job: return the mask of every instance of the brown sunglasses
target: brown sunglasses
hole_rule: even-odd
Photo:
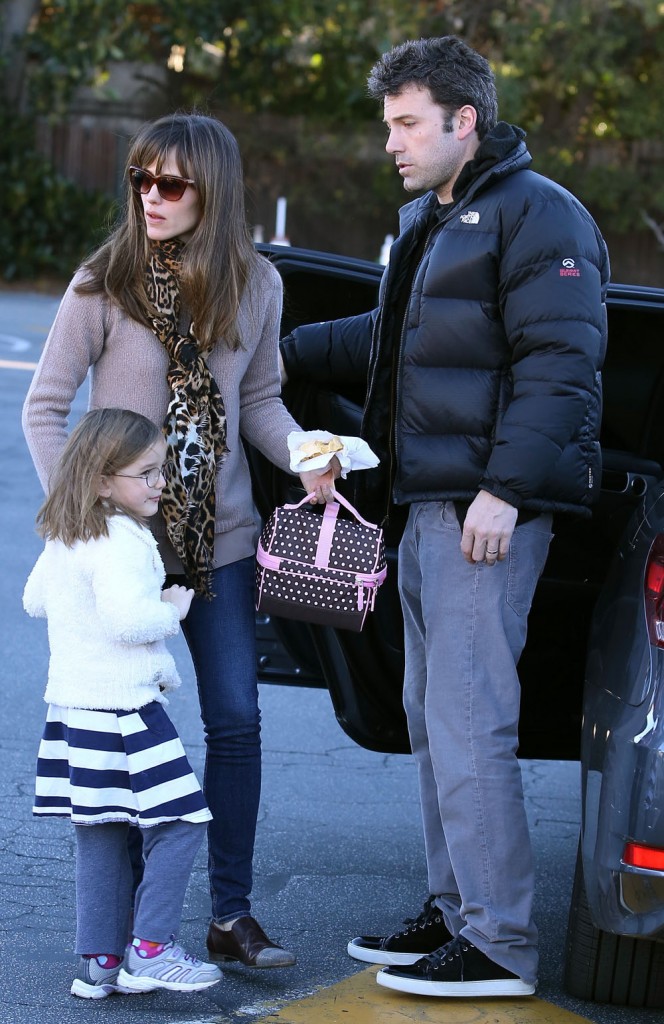
[[[148,194],[155,183],[162,199],[169,201],[177,201],[181,199],[188,185],[196,185],[194,180],[172,175],[154,175],[142,168],[134,166],[129,166],[129,178],[132,189],[139,194]]]

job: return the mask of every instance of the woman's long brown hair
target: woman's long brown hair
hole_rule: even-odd
[[[183,306],[193,320],[202,351],[209,351],[220,339],[234,350],[240,343],[237,326],[239,306],[252,271],[260,259],[255,251],[246,222],[242,166],[238,145],[232,133],[217,119],[196,113],[178,113],[161,118],[142,127],[134,138],[128,155],[127,166],[154,167],[158,174],[169,156],[174,158],[181,175],[195,180],[202,217],[190,241],[185,245],[179,278],[180,294]],[[145,277],[149,247],[141,198],[131,188],[126,174],[125,216],[105,243],[82,264],[88,277],[76,286],[79,292],[92,293],[104,291],[135,320],[149,325]]]

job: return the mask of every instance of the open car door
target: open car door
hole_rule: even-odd
[[[259,660],[260,679],[279,678],[279,659],[270,647],[276,634],[297,667],[297,679],[312,686],[323,682],[329,690],[337,718],[346,733],[363,747],[388,752],[408,752],[409,746],[401,698],[403,674],[403,628],[396,583],[396,550],[387,548],[388,575],[376,598],[376,605],[361,634],[275,618],[268,624],[259,622],[261,665]],[[277,246],[258,247],[270,258],[282,276],[285,292],[282,337],[300,324],[335,319],[364,312],[376,307],[383,266],[336,256]],[[284,401],[303,429],[326,429],[338,434],[359,436],[364,393],[353,388],[332,390],[300,383],[284,388]],[[277,505],[298,500],[303,496],[299,480],[278,470],[252,448],[248,453],[254,481],[255,502],[264,520]],[[350,490],[339,480],[339,489],[350,497]],[[277,672],[271,676],[271,662],[276,662]]]

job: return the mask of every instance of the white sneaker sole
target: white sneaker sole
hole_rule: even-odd
[[[357,960],[368,963],[392,966],[408,966],[414,964],[427,953],[418,953],[412,954],[391,952],[384,950],[377,950],[362,946],[356,945],[354,941],[350,941],[347,946],[347,951],[350,956]]]
[[[105,998],[116,992],[117,988],[116,983],[102,985],[102,986],[88,984],[77,977],[73,982],[70,991],[72,996],[96,1000]]]
[[[379,971],[375,977],[379,985],[398,991],[419,995],[454,998],[465,997],[515,997],[533,995],[536,987],[528,984],[519,979],[501,979],[482,981],[436,982],[395,976]]]
[[[149,992],[161,988],[169,990],[186,992],[202,990],[217,984],[222,980],[221,976],[210,980],[195,982],[181,982],[143,976],[130,975],[123,967],[118,974],[118,988],[129,993]]]
[[[97,986],[86,983],[77,977],[72,984],[70,991],[72,996],[96,1000],[105,998],[115,993],[132,995],[137,994],[135,989],[130,990],[124,987],[119,983],[119,979],[115,982]]]

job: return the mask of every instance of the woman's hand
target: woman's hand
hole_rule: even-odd
[[[300,479],[307,494],[314,492],[315,496],[311,500],[311,504],[322,503],[331,503],[334,499],[334,481],[341,473],[341,465],[334,455],[328,466],[325,470],[313,470],[300,473]]]

